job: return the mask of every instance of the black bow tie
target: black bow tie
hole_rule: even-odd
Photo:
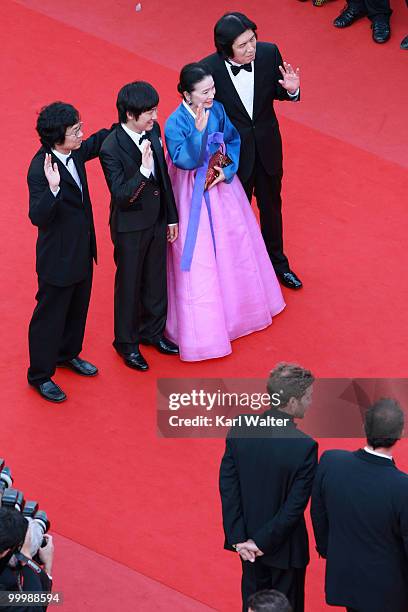
[[[139,141],[139,145],[141,145],[144,139],[145,140],[149,140],[147,133],[146,133],[140,137]]]
[[[73,158],[72,154],[71,153],[67,158],[65,162],[66,166],[68,166],[69,161],[74,159]]]
[[[252,72],[252,65],[251,63],[247,63],[249,64],[237,65],[230,64],[231,68],[231,71],[234,76],[237,76],[242,69],[248,72]]]

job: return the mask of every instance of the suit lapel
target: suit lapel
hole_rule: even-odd
[[[265,74],[262,64],[262,51],[258,44],[254,64],[254,88],[253,111],[253,119],[254,121],[260,109],[261,104],[262,90],[262,86]]]
[[[156,170],[156,178],[158,178],[158,173],[160,173],[160,177],[164,180],[165,173],[163,168],[164,160],[162,146],[160,142],[159,137],[154,128],[151,131],[147,133],[149,139],[151,143],[153,152],[154,154],[155,164],[157,168],[158,172]]]
[[[61,177],[65,181],[71,184],[72,185],[81,192],[81,191],[76,182],[69,171],[64,163],[52,153],[52,163],[57,163]],[[82,177],[81,180],[82,182]]]
[[[116,135],[120,146],[131,158],[134,162],[140,165],[141,156],[141,152],[133,141],[130,137],[124,130],[121,126],[116,129]]]

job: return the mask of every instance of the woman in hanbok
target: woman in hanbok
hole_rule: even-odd
[[[229,120],[221,103],[214,100],[215,90],[213,78],[204,64],[189,64],[182,69],[178,89],[184,100],[166,121],[165,136],[168,152],[169,173],[179,214],[179,238],[169,246],[168,261],[168,309],[166,335],[179,346],[181,360],[192,361],[221,357],[231,353],[231,341],[237,338],[267,327],[272,323],[272,317],[282,311],[285,306],[280,287],[265,247],[257,221],[236,173],[239,161],[240,139],[238,132]],[[206,190],[205,183],[210,158],[220,148],[233,161],[227,167],[214,167],[218,175]]]

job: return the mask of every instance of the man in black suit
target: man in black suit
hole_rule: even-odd
[[[157,117],[158,94],[150,84],[140,81],[125,85],[118,94],[117,103],[120,127],[105,140],[100,153],[100,159],[111,195],[110,223],[116,267],[114,309],[114,346],[129,367],[142,371],[148,370],[148,365],[139,349],[139,342],[155,346],[161,353],[178,355],[178,347],[163,336],[167,313],[166,259],[167,241],[173,242],[178,236],[178,215],[165,160]]]
[[[288,260],[283,250],[283,238],[281,190],[282,174],[282,142],[277,119],[273,106],[273,100],[299,100],[299,69],[295,70],[288,64],[284,63],[276,45],[269,43],[257,42],[256,24],[240,13],[234,12],[225,14],[216,24],[214,29],[215,45],[218,51],[202,60],[211,69],[216,89],[215,98],[224,105],[227,115],[239,132],[241,139],[241,147],[238,174],[249,200],[254,192],[260,213],[261,230],[271,261],[282,284],[293,289],[301,289],[302,283],[289,266]]]
[[[262,427],[243,423],[231,429],[226,440],[226,449],[220,466],[220,488],[226,549],[238,551],[242,561],[242,595],[244,612],[248,609],[247,598],[258,590],[275,589],[287,595],[294,612],[304,612],[304,584],[306,567],[309,561],[308,540],[304,517],[304,512],[310,496],[314,474],[317,466],[317,443],[297,428],[294,419],[303,417],[311,402],[313,378],[311,372],[296,365],[281,363],[271,372],[267,385],[273,407],[264,413],[263,417],[270,417],[277,426]]]
[[[36,269],[38,276],[37,304],[29,326],[30,365],[28,372],[28,381],[46,400],[60,402],[66,400],[66,395],[51,379],[57,366],[67,367],[84,376],[95,376],[98,371],[94,365],[80,358],[92,283],[93,260],[97,257],[94,223],[85,167],[85,162],[98,156],[101,144],[110,131],[104,128],[85,140],[78,111],[70,104],[56,102],[43,108],[38,116],[37,129],[42,145],[31,162],[28,173],[29,201],[29,216],[32,223],[38,227],[38,235],[36,251]]]
[[[408,612],[408,475],[397,469],[392,457],[392,447],[402,434],[404,425],[404,415],[397,402],[391,399],[382,399],[374,404],[365,414],[365,430],[367,438],[367,447],[353,452],[334,450],[323,453],[317,472],[313,488],[311,512],[317,550],[321,556],[327,559],[325,584],[326,600],[329,605],[346,607],[349,612]]]

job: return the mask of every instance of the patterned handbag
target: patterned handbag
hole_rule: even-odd
[[[219,173],[214,167],[217,166],[223,168],[232,164],[232,160],[225,154],[220,149],[214,153],[211,157],[209,161],[206,177],[204,189],[206,191],[213,181],[218,177]]]

